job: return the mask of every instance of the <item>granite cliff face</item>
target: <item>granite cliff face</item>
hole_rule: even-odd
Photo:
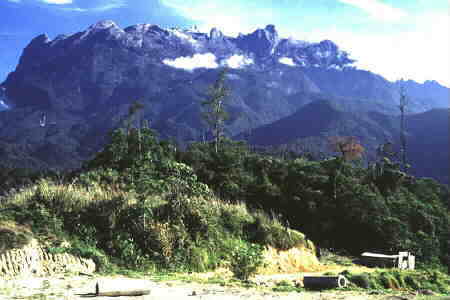
[[[205,97],[207,88],[217,77],[220,67],[229,68],[227,83],[233,92],[226,109],[231,113],[226,128],[229,135],[234,136],[249,129],[272,123],[295,113],[305,105],[320,99],[326,99],[335,103],[343,110],[355,113],[374,111],[387,114],[398,114],[398,83],[392,83],[378,75],[352,67],[354,60],[330,40],[313,43],[279,37],[274,25],[269,25],[252,33],[235,37],[226,36],[219,29],[213,29],[208,33],[176,28],[166,29],[156,25],[140,24],[122,29],[111,21],[102,21],[81,32],[68,36],[62,34],[51,41],[45,34],[35,37],[24,50],[17,67],[0,86],[3,92],[2,100],[11,108],[0,113],[0,155],[14,165],[50,167],[75,167],[103,146],[105,133],[119,125],[126,114],[130,103],[138,99],[145,107],[140,118],[148,119],[162,137],[173,137],[181,143],[201,139],[205,130],[200,118],[201,102]],[[428,109],[442,106],[442,91],[449,90],[444,87],[429,86],[427,92],[428,97],[411,97],[411,112],[422,112]],[[415,90],[424,90],[418,83]]]
[[[4,84],[8,96],[16,106],[36,106],[54,109],[72,110],[81,112],[94,106],[113,102],[120,98],[143,97],[147,98],[158,97],[173,89],[175,85],[194,80],[205,72],[225,65],[240,73],[257,73],[273,70],[271,80],[282,86],[287,76],[282,76],[285,71],[292,73],[288,67],[301,66],[332,67],[343,68],[352,62],[346,53],[340,50],[331,41],[325,41],[318,44],[310,44],[279,38],[274,26],[270,25],[249,35],[242,35],[237,38],[226,37],[218,29],[213,29],[209,34],[186,30],[172,29],[163,29],[155,25],[141,24],[121,29],[113,21],[102,21],[84,31],[71,36],[59,36],[52,41],[45,35],[37,36],[25,49],[15,72],[11,73]],[[307,78],[297,69],[294,76],[290,76],[289,94],[297,92],[319,92],[317,86]]]
[[[203,33],[193,30],[165,29],[156,25],[140,24],[122,29],[111,21],[102,21],[81,32],[69,36],[61,35],[52,40],[45,35],[38,36],[26,47],[15,71],[11,73],[2,85],[6,90],[6,94],[14,106],[35,106],[47,109],[79,112],[90,111],[97,106],[128,101],[132,98],[151,99],[171,98],[170,94],[179,87],[197,84],[204,88],[202,80],[211,81],[214,77],[214,70],[220,67],[229,67],[232,71],[229,79],[245,82],[248,90],[253,86],[264,89],[266,85],[283,98],[298,93],[322,93],[338,96],[368,100],[366,110],[374,101],[382,105],[385,112],[396,113],[395,104],[398,94],[398,86],[373,73],[356,69],[351,66],[354,60],[329,39],[316,44],[292,39],[280,38],[274,25],[269,25],[252,33],[234,38],[226,36],[216,28],[209,33]],[[449,90],[443,87],[434,87],[440,91],[427,98],[421,94],[413,99],[413,112],[421,112],[436,106],[442,106],[442,90]],[[275,114],[270,122],[282,116]],[[418,90],[412,83],[407,88]],[[268,92],[265,97],[270,98],[272,93]],[[265,121],[255,120],[258,125]],[[267,109],[273,110],[269,102]],[[269,73],[271,78],[264,77]]]

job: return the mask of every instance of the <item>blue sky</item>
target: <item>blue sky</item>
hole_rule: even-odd
[[[269,23],[275,24],[281,35],[311,41],[332,40],[358,60],[356,66],[376,72],[391,80],[411,78],[420,82],[433,79],[450,87],[449,10],[449,0],[218,0],[214,1],[192,0],[162,0],[165,4],[174,8],[181,14],[196,21],[202,30],[206,30],[213,26],[223,28],[226,33],[234,35],[238,32],[248,32]]]
[[[235,35],[239,32],[246,33],[269,24],[275,24],[281,36],[311,41],[332,40],[358,60],[357,67],[378,73],[390,80],[405,78],[422,82],[426,80],[436,80],[450,87],[449,8],[449,0],[0,0],[0,64],[4,63],[2,57],[5,46],[17,37],[22,36],[22,43],[15,43],[23,46],[24,40],[33,35],[43,32],[49,32],[51,36],[60,33],[80,31],[100,19],[111,18],[122,26],[146,22],[165,26],[174,25],[188,25],[197,24],[200,29],[206,31],[215,26],[230,35]]]

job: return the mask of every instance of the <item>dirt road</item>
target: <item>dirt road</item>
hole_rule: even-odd
[[[390,299],[385,295],[375,295],[363,294],[355,291],[323,292],[274,292],[267,289],[231,287],[209,284],[187,283],[173,281],[169,282],[157,282],[149,280],[120,277],[101,277],[75,276],[66,277],[62,276],[55,278],[41,278],[19,279],[5,281],[0,279],[0,300],[20,299],[61,300],[81,300],[87,298],[86,294],[95,292],[95,283],[99,284],[100,291],[104,291],[144,289],[150,290],[150,294],[145,296],[99,297],[94,298],[100,300],[112,299],[155,300],[169,300],[173,299],[182,300],[194,300],[198,299],[207,300],[235,300],[242,299],[271,300],[275,299],[286,300],[360,300],[369,300]],[[403,299],[413,299],[412,296]]]

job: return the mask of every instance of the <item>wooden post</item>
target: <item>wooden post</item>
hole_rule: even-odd
[[[112,297],[131,296],[139,296],[148,295],[150,294],[150,290],[132,290],[128,291],[117,291],[103,292],[99,292],[98,296],[97,294],[96,296],[108,297]]]
[[[150,290],[133,290],[115,291],[111,291],[101,292],[99,287],[99,283],[97,282],[95,286],[95,293],[84,294],[77,294],[81,296],[92,297],[110,297],[131,296],[139,296],[148,295],[150,294]]]
[[[305,276],[303,281],[304,285],[305,288],[314,289],[326,289],[339,288],[343,288],[347,286],[347,280],[344,276],[340,275],[338,276],[319,276],[315,277],[311,276]]]

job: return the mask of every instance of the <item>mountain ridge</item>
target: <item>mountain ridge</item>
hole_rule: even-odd
[[[374,73],[357,69],[351,65],[354,61],[334,43],[328,40],[316,43],[281,38],[272,24],[248,34],[229,38],[216,28],[205,34],[192,29],[162,28],[156,25],[140,24],[121,28],[111,21],[101,21],[80,32],[70,35],[60,35],[51,40],[46,34],[35,37],[24,50],[17,67],[0,86],[4,92],[4,100],[11,108],[0,113],[0,139],[12,147],[3,157],[22,151],[28,152],[29,161],[43,162],[47,166],[57,167],[61,164],[69,167],[62,156],[73,155],[72,168],[101,148],[106,140],[98,137],[119,126],[132,102],[138,100],[145,105],[140,117],[149,120],[152,127],[156,129],[162,138],[174,138],[182,145],[205,138],[206,129],[200,118],[201,103],[207,96],[207,87],[214,83],[220,69],[227,67],[227,84],[233,93],[224,106],[231,113],[225,129],[228,136],[235,136],[293,115],[304,106],[317,101],[328,100],[345,113],[366,114],[373,112],[393,116],[398,115],[399,86],[403,84],[414,92],[411,97],[409,114],[420,113],[443,105],[446,88],[432,82],[422,85],[409,82],[393,83]],[[43,115],[50,121],[48,125],[39,125]],[[52,157],[61,157],[53,162]]]

